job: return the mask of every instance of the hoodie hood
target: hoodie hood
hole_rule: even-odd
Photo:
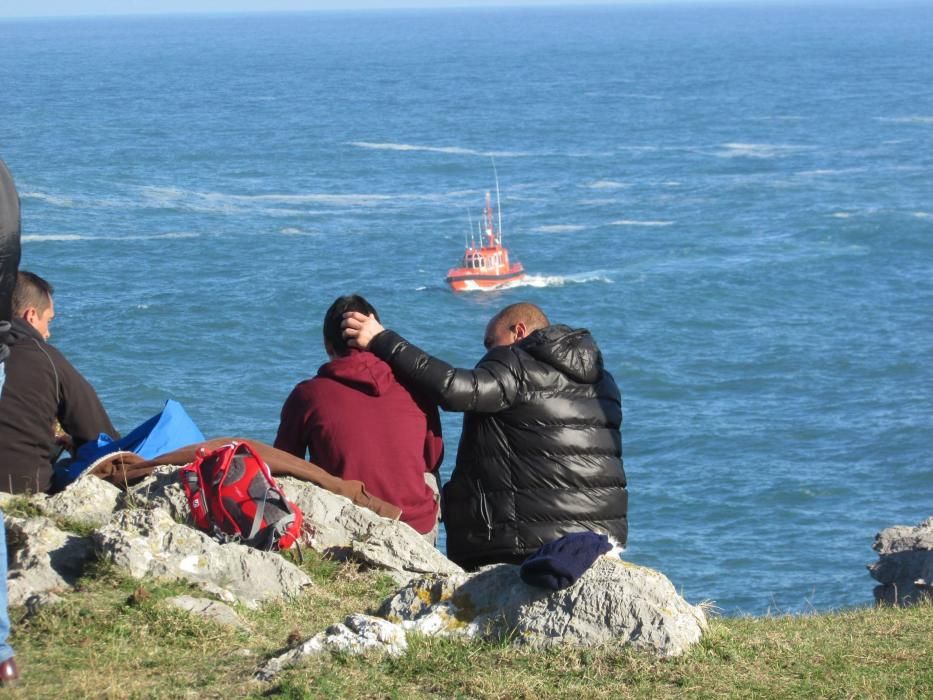
[[[26,339],[34,339],[44,343],[46,342],[40,333],[25,321],[19,318],[14,318],[8,326],[8,331],[4,334],[3,329],[4,323],[0,323],[0,342],[4,343],[11,346]]]
[[[23,320],[16,318],[12,322],[0,321],[0,363],[8,357],[10,352],[9,348],[14,345],[25,340],[33,339],[44,344],[45,341],[39,332]]]
[[[348,355],[336,358],[321,366],[318,371],[318,376],[331,379],[362,392],[374,396],[381,396],[394,382],[394,376],[388,364],[369,352],[352,349]]]
[[[601,353],[588,329],[573,329],[563,324],[549,326],[534,332],[520,342],[517,346],[536,359],[554,367],[576,382],[587,384],[593,384],[599,381],[603,372],[603,362]]]

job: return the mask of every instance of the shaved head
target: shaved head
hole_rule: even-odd
[[[537,305],[527,302],[520,302],[506,307],[497,313],[489,322],[486,329],[484,340],[484,345],[487,350],[502,345],[510,345],[537,330],[547,327],[550,323],[543,311]]]

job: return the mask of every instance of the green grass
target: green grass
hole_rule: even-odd
[[[239,610],[250,630],[231,630],[198,620],[164,605],[164,598],[195,590],[184,583],[135,582],[102,563],[90,566],[77,591],[63,596],[63,602],[22,621],[23,610],[13,610],[13,643],[24,680],[7,696],[29,698],[125,697],[140,698],[304,697],[453,698],[788,698],[933,698],[933,604],[904,610],[868,608],[818,615],[753,618],[715,618],[702,642],[684,657],[665,661],[626,649],[532,651],[491,643],[469,643],[419,637],[410,638],[409,652],[401,658],[328,654],[283,672],[272,684],[259,683],[251,677],[264,660],[357,611],[373,610],[395,587],[387,577],[327,560],[309,551],[303,566],[315,583],[298,601],[269,607],[259,612]]]

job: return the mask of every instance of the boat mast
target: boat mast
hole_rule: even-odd
[[[486,196],[485,215],[486,229],[485,233],[487,237],[489,246],[493,246],[496,245],[496,237],[495,226],[493,218],[493,213],[491,207],[491,194],[487,191]]]
[[[498,241],[499,245],[502,245],[502,228],[501,207],[499,183],[494,158],[491,158],[492,164],[493,165],[496,188],[497,196],[498,224]]]
[[[469,238],[472,238],[473,234],[472,221],[472,217],[470,213],[469,208],[467,208],[469,227],[468,231],[469,233]],[[465,233],[465,248],[469,248],[469,241]]]

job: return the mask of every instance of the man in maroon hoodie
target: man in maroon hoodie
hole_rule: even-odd
[[[362,481],[371,494],[402,508],[401,520],[432,540],[436,540],[438,517],[438,478],[443,449],[438,407],[412,394],[398,382],[389,365],[371,353],[348,347],[341,326],[344,312],[357,311],[365,315],[378,313],[361,295],[339,297],[326,312],[323,329],[325,350],[331,360],[319,368],[316,376],[301,382],[294,388],[282,408],[280,424],[274,446],[304,459],[307,452],[312,461],[337,477]]]

